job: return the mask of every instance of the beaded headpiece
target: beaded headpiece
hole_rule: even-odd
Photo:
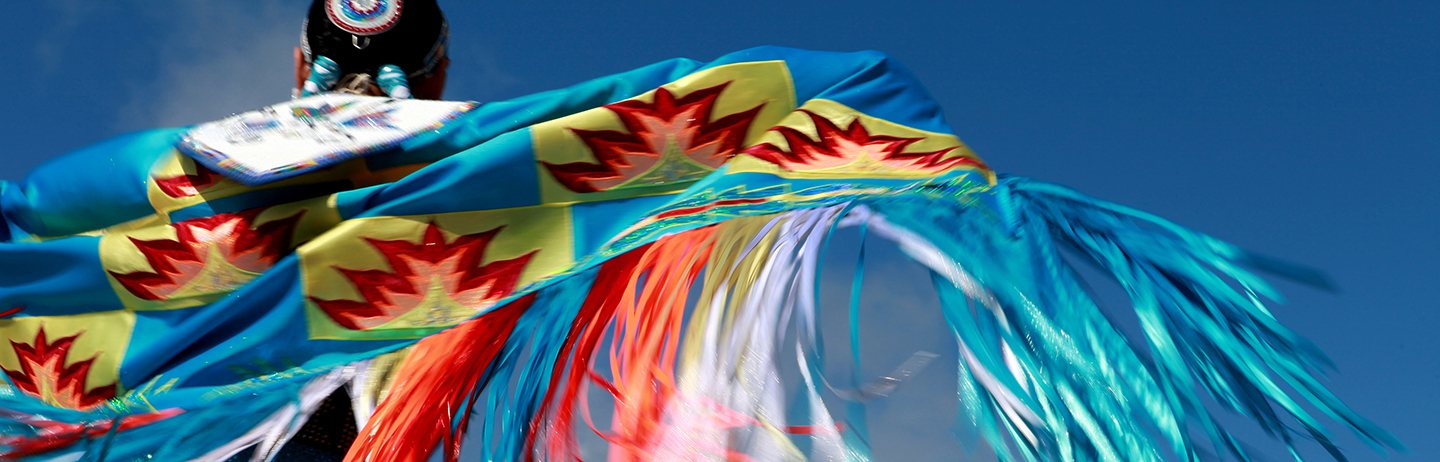
[[[331,22],[348,32],[360,36],[368,36],[382,33],[392,28],[399,20],[404,4],[403,0],[325,0],[325,7],[327,16]]]
[[[338,65],[340,74],[363,73],[377,76],[382,65],[398,66],[410,78],[428,75],[445,56],[448,43],[448,23],[434,0],[315,0],[302,29],[302,49],[307,60],[313,62],[318,55],[332,60]]]

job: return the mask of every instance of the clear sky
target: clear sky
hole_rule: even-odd
[[[893,54],[913,70],[941,102],[955,131],[998,171],[1049,180],[1163,216],[1259,252],[1325,270],[1341,289],[1337,294],[1281,282],[1290,303],[1275,308],[1276,316],[1330,353],[1338,367],[1329,384],[1351,405],[1398,435],[1413,451],[1385,460],[1440,461],[1440,238],[1440,186],[1440,2],[1265,2],[1261,5],[1112,5],[1073,7],[1055,3],[959,2],[755,1],[487,2],[440,0],[453,25],[449,99],[497,100],[550,89],[676,56],[707,60],[727,52],[763,44],[841,51],[873,49]],[[50,0],[10,3],[0,22],[4,98],[0,98],[0,179],[19,180],[32,166],[61,153],[132,129],[197,123],[288,98],[290,48],[295,46],[306,0],[256,0],[243,2]],[[1356,461],[1383,460],[1352,437],[1339,438]],[[881,294],[901,283],[878,275],[866,281]],[[881,422],[907,422],[894,408],[877,410]]]

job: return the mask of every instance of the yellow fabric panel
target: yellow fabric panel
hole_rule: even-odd
[[[814,98],[780,121],[778,126],[793,129],[812,141],[832,147],[845,158],[827,158],[818,160],[833,165],[806,165],[785,166],[761,159],[747,153],[736,156],[730,163],[730,172],[764,172],[790,178],[834,179],[859,177],[876,178],[923,178],[936,176],[939,172],[926,169],[897,167],[885,164],[882,152],[896,144],[894,138],[915,140],[904,145],[897,153],[915,153],[948,151],[940,158],[945,159],[963,158],[973,160],[973,164],[960,164],[955,167],[979,171],[987,175],[993,184],[993,174],[970,148],[953,135],[924,131],[893,123],[866,115],[835,101]],[[822,134],[811,114],[827,120],[841,130],[856,129],[856,122],[870,138],[886,138],[865,143],[832,134]],[[793,151],[800,148],[791,145],[777,129],[766,132],[754,145],[770,144],[782,150]]]
[[[204,202],[262,190],[338,181],[349,181],[355,189],[396,181],[424,167],[427,163],[404,165],[373,171],[369,170],[365,159],[356,159],[312,172],[278,181],[255,186],[247,186],[205,169],[189,157],[175,150],[171,150],[152,168],[147,190],[148,199],[160,217],[168,217],[169,213]]]
[[[200,220],[224,223],[214,227],[215,235],[207,235],[207,230],[192,226],[196,220],[111,233],[102,236],[99,247],[102,265],[117,296],[127,308],[142,310],[163,310],[184,308],[212,303],[249,281],[297,246],[325,232],[340,222],[339,213],[330,202],[331,197],[321,197],[265,208],[251,219],[242,218],[240,214],[222,214]],[[235,228],[243,225],[254,231],[268,223],[295,218],[289,246],[257,263],[249,261],[256,250],[238,248],[237,236],[251,231]],[[145,247],[188,244],[190,254],[202,259],[205,265],[186,265],[184,261],[174,263],[178,272],[171,274],[154,267],[147,257]],[[173,287],[153,288],[148,291],[154,296],[140,297],[122,281],[123,275],[153,273],[168,276]],[[178,243],[178,227],[191,226],[192,240],[188,243]],[[160,252],[151,250],[150,255],[165,258]]]
[[[574,262],[570,208],[559,204],[527,207],[418,216],[361,218],[347,221],[299,249],[306,301],[306,316],[312,338],[339,339],[382,339],[415,338],[439,331],[490,309],[495,303],[483,293],[463,293],[455,287],[463,271],[475,269],[456,267],[453,258],[461,258],[464,252],[482,251],[477,268],[518,260],[524,260],[512,288],[517,289],[569,268]],[[412,273],[406,281],[411,294],[384,292],[383,300],[367,300],[357,284],[364,284],[346,272],[373,271],[394,275],[404,270]],[[384,307],[386,315],[347,327],[328,314],[316,300],[365,302]],[[447,247],[444,260],[427,261],[413,252],[394,252],[394,256],[408,268],[394,268],[380,248],[412,247],[421,245]],[[461,250],[463,239],[489,239],[486,244]],[[443,241],[426,242],[430,226],[436,227]],[[475,290],[495,292],[506,288],[495,286]]]
[[[641,125],[644,131],[638,132],[626,126],[611,104],[532,126],[532,134],[536,160],[543,163],[537,167],[542,202],[553,203],[592,201],[670,193],[680,190],[698,178],[693,176],[713,170],[710,166],[698,165],[678,155],[674,166],[684,170],[679,177],[668,179],[656,172],[661,168],[633,172],[636,177],[617,185],[602,186],[599,192],[578,192],[561,184],[544,164],[601,163],[576,130],[597,131],[613,131],[637,136],[643,144],[677,150],[697,148],[689,137],[695,134],[676,127],[661,127],[667,123],[689,122],[689,129],[758,108],[738,148],[746,147],[796,107],[794,91],[788,69],[782,60],[725,65],[695,73],[626,101],[657,104],[657,94],[662,91],[678,100],[723,86],[723,91],[714,99],[709,120],[699,121],[646,119]],[[704,103],[695,103],[696,108],[703,108]]]
[[[70,393],[57,393],[54,386],[65,368],[90,360],[90,366],[84,380],[84,392],[94,392],[96,388],[113,385],[117,397],[123,392],[118,384],[119,368],[128,346],[135,322],[134,312],[121,310],[52,317],[11,317],[0,320],[0,335],[5,341],[0,347],[0,365],[10,373],[23,370],[18,352],[22,348],[40,348],[38,335],[43,328],[45,344],[57,348],[64,348],[69,351],[53,350],[42,370],[35,370],[42,393],[41,399],[50,404],[70,408],[80,408],[74,404],[77,397],[72,389]]]

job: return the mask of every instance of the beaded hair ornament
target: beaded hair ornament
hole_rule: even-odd
[[[334,90],[336,84],[342,77],[341,66],[335,59],[344,60],[341,56],[331,57],[316,55],[312,49],[310,23],[318,14],[314,9],[323,9],[323,14],[330,24],[339,29],[338,33],[348,34],[352,48],[347,54],[365,53],[371,46],[372,42],[387,32],[397,29],[406,5],[404,0],[317,0],[317,5],[312,6],[312,14],[302,26],[302,50],[306,59],[312,63],[310,76],[304,84],[301,93],[302,97]],[[448,22],[439,14],[439,30],[434,42],[416,69],[408,74],[397,64],[386,64],[372,70],[376,83],[386,95],[399,99],[405,99],[411,96],[407,78],[428,76],[445,55],[448,42]],[[421,7],[430,6],[421,1]],[[413,29],[417,25],[405,26]]]

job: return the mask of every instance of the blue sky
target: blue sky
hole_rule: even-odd
[[[1424,461],[1440,459],[1440,341],[1440,238],[1440,190],[1435,179],[1440,161],[1440,2],[1265,2],[1259,5],[1104,5],[1080,7],[1046,4],[965,5],[960,2],[746,1],[718,2],[442,2],[453,25],[450,99],[497,100],[539,91],[677,56],[706,60],[727,52],[763,44],[842,51],[873,49],[891,53],[912,69],[942,103],[956,132],[997,170],[1066,184],[1098,197],[1141,208],[1268,255],[1324,269],[1341,289],[1337,294],[1279,282],[1290,302],[1275,309],[1277,317],[1330,352],[1338,367],[1329,384],[1351,405],[1398,435],[1413,451],[1385,460]],[[239,2],[53,0],[12,5],[0,28],[6,98],[0,100],[0,179],[15,180],[48,157],[130,130],[201,122],[288,98],[290,47],[294,47],[306,2],[270,0]],[[1340,437],[1354,461],[1382,460],[1352,437]],[[870,279],[877,293],[898,293],[899,280]],[[903,412],[880,409],[881,421],[914,424]]]

